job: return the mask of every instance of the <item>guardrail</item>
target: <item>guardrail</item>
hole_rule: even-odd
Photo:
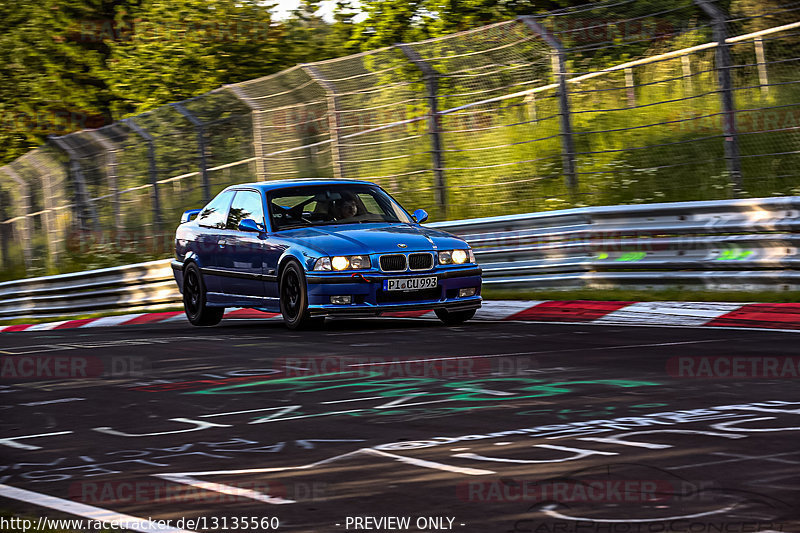
[[[518,215],[432,223],[427,226],[456,233],[469,241],[484,271],[484,285],[501,288],[529,288],[651,289],[669,287],[710,290],[797,290],[800,284],[800,196],[775,198],[594,207]],[[145,308],[180,304],[180,295],[172,279],[169,259],[113,268],[0,283],[0,319],[66,315],[116,309]]]
[[[24,279],[0,283],[0,318],[5,320],[23,318],[57,316],[66,316],[121,309],[149,309],[178,304],[182,299],[174,281],[169,259],[68,274]]]

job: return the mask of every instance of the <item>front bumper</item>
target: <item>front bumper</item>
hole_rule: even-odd
[[[437,269],[427,272],[409,272],[394,274],[308,272],[307,278],[309,313],[313,316],[340,315],[352,315],[374,316],[383,312],[431,309],[446,309],[450,311],[457,311],[477,309],[481,306],[481,269],[473,266],[465,268]],[[420,278],[437,277],[437,287],[430,289],[411,291],[384,291],[384,280],[392,278]],[[353,304],[330,304],[330,296],[348,296],[352,296]],[[475,296],[458,297],[458,291],[463,288],[476,288]]]

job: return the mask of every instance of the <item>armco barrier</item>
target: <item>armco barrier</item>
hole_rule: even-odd
[[[484,285],[500,288],[583,288],[598,289],[623,288],[650,289],[668,287],[711,290],[796,290],[800,284],[800,231],[800,197],[775,198],[594,207],[520,215],[433,223],[428,226],[461,235],[471,244],[484,271]],[[173,281],[168,259],[114,268],[0,283],[0,319],[63,315],[108,310],[173,305],[180,303],[180,295]]]

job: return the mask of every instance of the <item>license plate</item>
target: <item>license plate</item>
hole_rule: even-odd
[[[418,278],[404,278],[388,279],[384,280],[384,290],[389,291],[407,291],[427,289],[437,287],[438,283],[437,277],[420,277]]]

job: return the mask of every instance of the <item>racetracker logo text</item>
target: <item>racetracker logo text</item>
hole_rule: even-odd
[[[792,356],[777,357],[767,356],[756,356],[752,357],[738,356],[680,356],[669,358],[666,368],[668,376],[682,378],[800,378],[800,357]]]

